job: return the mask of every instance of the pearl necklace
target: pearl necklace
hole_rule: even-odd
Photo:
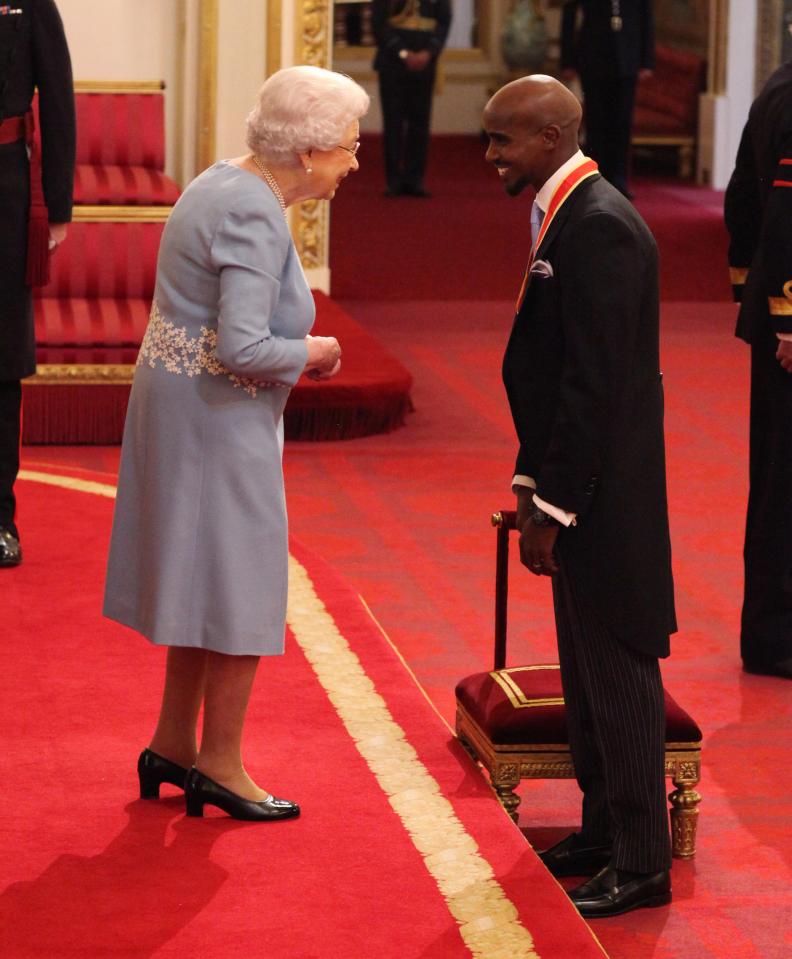
[[[252,154],[252,158],[253,162],[260,172],[271,189],[279,203],[284,214],[286,217],[286,206],[284,198],[278,184],[270,170],[262,164],[257,155]]]

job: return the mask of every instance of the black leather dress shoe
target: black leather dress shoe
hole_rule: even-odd
[[[232,792],[204,775],[194,767],[188,773],[185,787],[187,816],[202,817],[204,805],[212,805],[223,810],[234,819],[249,821],[273,821],[299,817],[300,809],[297,804],[271,796],[265,801],[248,800]]]
[[[586,918],[594,918],[618,915],[638,908],[668,905],[672,900],[670,877],[670,872],[666,870],[652,874],[640,875],[629,873],[625,876],[608,865],[587,882],[569,891],[569,895],[581,915]]]
[[[5,527],[0,527],[0,568],[18,566],[22,561],[22,549],[18,537]]]
[[[578,834],[574,833],[545,851],[539,853],[539,858],[553,875],[557,877],[590,875],[609,863],[612,850],[610,845],[602,845],[592,846],[581,842]]]
[[[169,783],[183,789],[188,772],[187,769],[155,753],[147,748],[140,755],[138,761],[138,773],[141,799],[158,799],[161,783]]]
[[[760,675],[772,676],[789,679],[792,679],[792,656],[790,658],[766,665],[744,663],[743,667],[744,671],[751,674]]]

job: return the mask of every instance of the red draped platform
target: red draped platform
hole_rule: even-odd
[[[36,304],[39,375],[24,384],[24,444],[116,444],[121,440],[134,360],[147,323],[154,278],[153,267],[145,267],[145,258],[155,259],[161,224],[75,224],[73,241],[87,270],[60,268]],[[303,377],[293,390],[284,415],[287,439],[320,440],[346,439],[390,431],[402,425],[410,407],[411,375],[398,360],[330,298],[315,291],[317,317],[314,334],[337,336],[343,351],[341,374],[328,381],[313,381]],[[102,231],[111,242],[116,230],[124,227],[124,252],[115,251],[116,271],[112,267],[113,251],[103,256]],[[120,294],[113,284],[123,269],[124,281]],[[135,251],[143,260],[134,271],[125,264],[136,261]],[[99,231],[85,231],[86,226],[100,227]]]

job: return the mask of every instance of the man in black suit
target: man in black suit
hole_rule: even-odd
[[[601,174],[628,197],[628,163],[636,85],[638,80],[650,76],[654,66],[654,26],[651,0],[566,0],[562,13],[561,54],[562,75],[568,80],[579,74],[584,97],[587,153],[598,163]],[[579,8],[582,12],[582,20],[578,30],[577,21]]]
[[[47,253],[65,239],[66,223],[70,220],[75,153],[74,102],[70,58],[59,13],[52,0],[17,0],[13,3],[0,5],[0,567],[17,566],[23,557],[15,520],[14,485],[19,467],[21,380],[35,372],[35,346],[31,286],[46,282]],[[39,93],[41,163],[33,143],[31,104],[35,87]]]
[[[372,0],[373,28],[377,44],[374,68],[378,73],[384,132],[384,152],[387,196],[407,195],[421,197],[429,196],[423,182],[428,153],[432,101],[438,57],[444,46],[451,22],[450,0]]]
[[[750,485],[744,553],[745,581],[741,631],[741,652],[745,671],[792,679],[792,60],[775,71],[751,107],[725,198],[725,221],[730,234],[729,263],[735,299],[741,302],[736,334],[751,345]]]
[[[534,242],[503,364],[503,377],[519,441],[514,477],[522,562],[535,574],[552,576],[560,663],[573,761],[583,796],[582,829],[541,855],[554,875],[597,875],[569,893],[583,916],[603,916],[670,901],[670,842],[664,780],[664,698],[658,659],[669,654],[669,634],[676,630],[666,498],[662,387],[659,360],[657,249],[652,235],[632,205],[597,172],[596,164],[580,152],[577,138],[582,109],[574,96],[558,81],[538,74],[506,85],[486,105],[482,124],[490,140],[486,158],[494,164],[508,194],[515,196],[532,186],[537,192],[531,214]]]

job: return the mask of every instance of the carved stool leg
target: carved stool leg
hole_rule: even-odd
[[[499,800],[515,823],[518,821],[518,814],[517,810],[520,803],[520,798],[514,791],[514,784],[496,784],[495,789]]]
[[[517,810],[520,803],[520,798],[514,791],[520,780],[518,767],[512,763],[505,763],[500,765],[496,764],[491,774],[493,785],[499,800],[515,823],[519,820]]]
[[[674,858],[689,859],[695,857],[696,847],[696,835],[699,811],[698,806],[701,800],[701,796],[694,788],[698,782],[698,777],[692,780],[687,778],[683,780],[674,775],[673,782],[677,789],[668,796],[671,806],[672,851]]]

